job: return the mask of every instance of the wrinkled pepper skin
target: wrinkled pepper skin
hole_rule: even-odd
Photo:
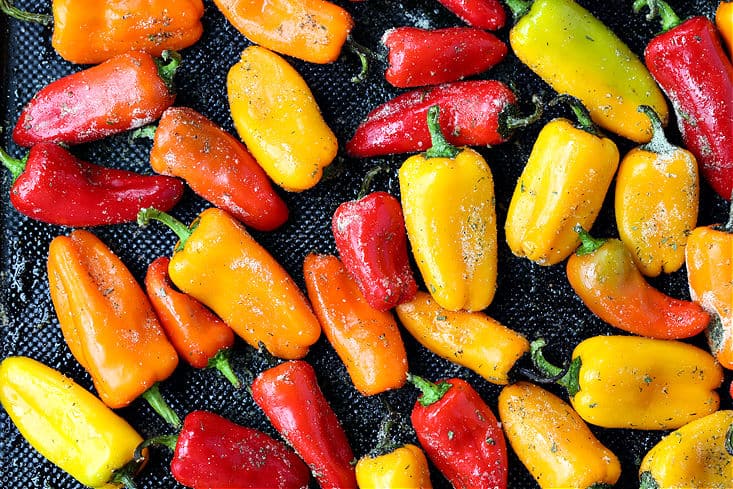
[[[414,338],[429,350],[441,357],[472,370],[490,382],[502,385],[509,383],[509,374],[513,366],[529,349],[529,342],[520,334],[508,328],[482,312],[449,311],[441,307],[428,293],[419,291],[414,300],[398,305],[396,312],[401,324]]]
[[[178,482],[189,487],[202,488],[257,489],[265,488],[280,489],[307,489],[310,479],[310,472],[304,462],[283,443],[257,430],[237,424],[214,413],[199,410],[191,412],[186,416],[176,444],[171,464],[171,473]]]
[[[155,131],[154,142],[150,155],[150,164],[157,173],[179,177],[185,180],[193,191],[216,206],[228,212],[248,226],[260,231],[271,231],[281,226],[287,220],[289,212],[286,204],[275,191],[265,172],[249,153],[242,143],[201,114],[192,109],[183,107],[171,107],[164,112]]]
[[[163,210],[170,210],[183,196],[184,186],[181,180],[167,176],[144,175],[125,170],[105,167],[81,160],[59,145],[48,142],[42,142],[33,146],[25,158],[19,160],[11,157],[0,149],[0,159],[13,175],[14,181],[10,191],[10,202],[17,211],[30,218],[52,224],[77,227],[108,225],[134,221],[140,208],[152,205]]]
[[[47,459],[85,486],[96,488],[113,489],[121,486],[109,483],[116,472],[132,460],[136,447],[144,440],[131,426],[92,394],[63,374],[29,357],[7,357],[0,364],[0,402],[8,415],[24,438]]]
[[[406,444],[388,453],[374,457],[368,456],[362,457],[357,463],[355,468],[357,481],[359,489],[432,489],[428,461],[423,451],[417,446],[413,444]]]
[[[499,30],[505,25],[506,19],[506,13],[501,3],[497,0],[438,0],[441,4],[470,26],[481,29],[490,30]]]
[[[230,68],[227,80],[227,90],[232,119],[240,136],[256,160],[275,183],[288,191],[299,192],[315,186],[321,180],[323,169],[335,158],[338,148],[337,139],[322,117],[320,110],[308,86],[301,76],[284,58],[260,46],[250,46],[243,51],[240,61]]]
[[[399,200],[388,193],[379,191],[371,193],[357,200],[344,202],[336,210],[332,218],[332,229],[337,250],[344,265],[353,277],[367,302],[375,309],[386,311],[403,302],[411,300],[417,291],[417,285],[410,265],[407,247],[407,238],[402,210]]]
[[[498,412],[504,431],[511,446],[521,461],[543,489],[564,488],[589,488],[597,484],[614,485],[620,476],[621,468],[618,458],[596,438],[587,425],[569,404],[543,388],[528,382],[519,382],[503,388],[498,399]]]
[[[669,296],[649,284],[636,266],[631,253],[619,239],[593,240],[584,232],[580,232],[584,244],[567,260],[566,271],[570,285],[589,309],[604,321],[615,327],[634,334],[659,339],[680,339],[695,336],[707,328],[710,322],[710,316],[698,303]]]
[[[465,27],[452,27],[432,30],[413,27],[399,27],[386,31],[381,41],[388,50],[388,65],[384,78],[392,85],[399,88],[407,88],[453,82],[469,76],[485,72],[498,63],[506,56],[508,49],[505,43],[492,34],[477,28]]]
[[[345,365],[355,387],[362,395],[369,396],[402,387],[406,380],[408,366],[405,348],[396,322],[391,312],[374,309],[368,304],[356,283],[337,256],[312,254],[305,256],[303,269],[308,296],[324,333]]]
[[[52,46],[62,58],[73,63],[86,64],[97,64],[117,55],[138,50],[159,57],[164,50],[180,50],[196,43],[204,31],[200,20],[204,12],[203,2],[199,0],[131,0],[111,2],[100,2],[96,0],[52,0],[54,23]]]
[[[353,26],[353,20],[348,12],[333,3],[322,0],[259,0],[251,1],[229,0],[215,0],[215,4],[233,26],[252,42],[273,51],[314,63],[324,64],[337,60]]]
[[[641,105],[651,106],[666,124],[668,117],[668,107],[663,95],[645,66],[626,44],[589,12],[572,0],[534,0],[526,14],[519,8],[516,13],[523,15],[510,32],[510,44],[518,58],[559,93],[566,93],[578,98],[589,111],[595,123],[607,130],[637,142],[648,142],[652,135],[650,122],[644,115],[637,112],[637,107]],[[514,3],[524,6],[524,2],[508,2],[513,11],[517,8]]]
[[[176,100],[170,84],[171,74],[161,76],[157,62],[151,55],[140,52],[132,52],[113,57],[103,63],[63,77],[42,88],[23,109],[13,130],[13,139],[20,146],[29,147],[43,141],[48,141],[73,145],[93,141],[145,125],[157,119]]]
[[[579,245],[578,235],[573,229],[579,222],[586,230],[591,227],[598,215],[619,164],[619,150],[614,142],[592,130],[575,125],[568,119],[556,118],[542,128],[534,144],[528,160],[518,180],[510,202],[505,223],[505,236],[512,253],[544,266],[554,265],[566,259]]]
[[[691,422],[666,436],[646,454],[639,469],[641,489],[670,488],[710,488],[725,489],[730,487],[733,476],[733,456],[727,449],[728,439],[733,421],[733,410],[721,410]]]
[[[729,57],[733,57],[733,2],[727,1],[721,1],[716,9],[715,20],[716,26],[726,46]]]
[[[619,167],[615,188],[615,217],[620,238],[633,258],[636,265],[644,275],[653,277],[663,273],[671,273],[681,268],[684,263],[686,241],[697,222],[699,198],[699,184],[698,167],[695,157],[687,150],[670,144],[664,136],[662,126],[657,119],[653,122],[654,135],[650,144],[634,148],[625,155]]]
[[[96,390],[103,402],[111,408],[124,408],[159,381],[167,379],[174,371],[178,363],[177,353],[166,337],[145,293],[126,266],[99,238],[86,230],[73,230],[69,236],[57,236],[50,244],[47,265],[50,294],[64,338],[72,354],[91,376]]]
[[[286,362],[262,372],[252,383],[251,389],[253,399],[260,407],[277,430],[308,465],[321,487],[325,489],[349,489],[357,487],[353,463],[354,456],[347,437],[335,413],[324,396],[318,385],[314,369],[306,361],[294,360]]]

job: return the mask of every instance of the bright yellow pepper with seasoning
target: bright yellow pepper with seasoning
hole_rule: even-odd
[[[503,388],[498,399],[498,411],[504,431],[511,446],[521,461],[537,481],[541,488],[574,488],[585,489],[600,484],[614,485],[622,472],[618,458],[596,438],[589,428],[571,406],[558,397],[537,385],[527,382],[519,382]]]
[[[431,489],[432,487],[427,459],[422,450],[414,444],[406,444],[385,454],[372,457],[368,455],[360,459],[355,466],[357,482],[360,489]]]
[[[122,486],[134,487],[131,477],[140,464],[133,460],[136,447],[143,441],[142,437],[124,420],[88,391],[56,370],[28,357],[7,357],[0,364],[0,401],[3,407],[24,438],[45,457],[87,487],[110,489]]]
[[[497,274],[497,236],[494,188],[491,170],[481,155],[470,148],[457,148],[448,144],[441,132],[438,123],[439,108],[433,105],[428,112],[428,122],[433,142],[432,148],[425,152],[411,157],[404,162],[399,171],[401,199],[407,233],[416,262],[428,289],[436,302],[445,309],[477,311],[486,308],[492,301],[495,293]]]
[[[619,163],[619,152],[614,142],[600,134],[588,115],[587,111],[578,100],[568,96],[560,96],[568,101],[579,121],[578,127],[566,118],[558,118],[548,123],[541,131],[534,145],[526,165],[516,185],[509,207],[505,224],[506,241],[514,255],[525,257],[541,265],[553,265],[566,259],[579,245],[578,234],[572,229],[578,224],[589,230],[598,215]]]
[[[243,51],[240,61],[231,67],[228,74],[227,87],[231,115],[236,129],[249,150],[271,179],[285,190],[299,192],[315,186],[321,179],[324,167],[328,166],[336,156],[338,145],[336,137],[324,120],[311,91],[301,76],[284,58],[262,47],[250,46]]]
[[[729,489],[733,483],[733,449],[731,437],[733,436],[733,410],[721,410],[687,424],[666,436],[646,454],[639,469],[641,489],[676,488],[680,489],[695,488]]]

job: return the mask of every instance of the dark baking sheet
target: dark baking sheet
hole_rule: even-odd
[[[590,314],[568,286],[563,265],[545,268],[512,256],[503,239],[503,224],[512,190],[541,125],[557,115],[569,115],[557,107],[545,113],[542,122],[516,134],[513,141],[498,147],[480,149],[493,170],[496,186],[500,264],[497,296],[486,313],[531,339],[543,335],[552,346],[549,351],[557,359],[565,359],[581,339],[599,334],[620,334]],[[15,212],[3,197],[0,201],[0,275],[2,356],[27,355],[50,365],[91,389],[91,381],[64,344],[49,297],[45,269],[47,247],[52,238],[70,230],[33,221]],[[287,268],[302,288],[301,262],[308,251],[335,253],[329,218],[340,202],[355,198],[365,171],[378,164],[390,168],[376,177],[373,188],[399,194],[396,172],[405,156],[353,161],[341,153],[333,164],[329,176],[313,189],[296,195],[281,192],[291,208],[290,222],[273,233],[252,233]],[[58,77],[81,69],[60,59],[50,46],[50,29],[0,18],[2,45],[1,143],[17,156],[23,152],[11,143],[10,132],[22,107],[38,89]],[[205,33],[197,45],[182,52],[184,61],[176,79],[179,90],[177,105],[191,106],[234,133],[225,91],[226,72],[249,42],[227,23],[211,2],[206,0]],[[357,457],[364,455],[374,444],[386,400],[405,420],[399,439],[415,442],[408,420],[417,392],[411,387],[365,399],[354,390],[341,363],[323,336],[306,358],[316,367],[321,387],[345,427]],[[326,119],[343,145],[369,110],[398,93],[383,80],[384,65],[375,64],[367,80],[357,85],[349,81],[359,67],[356,59],[346,54],[334,64],[322,66],[291,60],[312,88]],[[194,370],[182,362],[173,376],[161,385],[163,395],[181,416],[194,409],[206,409],[277,436],[245,389],[236,391],[214,372]],[[354,39],[375,49],[385,29],[403,25],[430,27],[463,25],[434,0],[370,0],[363,2],[338,1],[355,16]],[[82,487],[44,459],[25,442],[4,412],[0,409],[0,485],[4,488],[43,488],[68,489]],[[157,256],[170,254],[175,238],[157,225],[140,230],[134,223],[93,229],[141,280],[148,264]],[[666,432],[592,429],[601,441],[616,453],[624,466],[618,488],[637,487],[637,468],[644,455]],[[583,4],[622,37],[637,54],[659,29],[657,21],[649,22],[632,12],[631,1],[597,2],[582,0]],[[403,331],[411,371],[431,379],[457,375],[471,382],[495,411],[499,387],[428,352]],[[147,159],[150,143],[130,142],[125,134],[104,141],[72,148],[74,153],[97,163],[149,173]],[[536,93],[548,101],[554,93],[510,54],[504,62],[482,76],[510,82],[524,101]],[[167,473],[171,452],[154,449],[150,463],[137,479],[141,488],[180,488]],[[146,437],[171,431],[141,400],[118,412]],[[703,183],[699,224],[724,221],[728,205]],[[264,368],[264,362],[238,339],[234,368],[247,381],[246,368],[256,373]],[[689,298],[684,271],[652,280],[655,285],[675,297]],[[717,2],[713,0],[669,1],[681,15],[703,14],[712,17]],[[189,191],[172,213],[187,223],[208,205]],[[516,488],[537,487],[530,475],[510,450],[509,487]],[[611,199],[607,199],[593,232],[600,236],[616,236]],[[18,6],[35,11],[49,11],[48,2],[17,1]],[[432,471],[435,487],[450,487],[434,467]],[[721,389],[722,408],[732,407],[726,390]],[[614,137],[623,153],[632,147],[630,142]],[[2,195],[7,196],[10,183],[7,173],[3,178]],[[680,141],[674,127],[670,128],[671,139]],[[497,34],[507,41],[507,27]],[[704,346],[702,337],[690,341]],[[562,389],[549,388],[564,397]]]

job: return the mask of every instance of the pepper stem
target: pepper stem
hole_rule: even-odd
[[[28,154],[24,157],[20,159],[14,158],[11,156],[4,150],[0,147],[0,162],[2,162],[3,166],[10,171],[12,178],[13,184],[17,179],[23,172],[25,169],[27,164]]]
[[[141,127],[133,131],[130,136],[130,139],[133,140],[141,138],[154,139],[154,136],[157,129],[157,126],[153,124]]]
[[[156,383],[141,395],[149,404],[168,424],[177,429],[181,427],[181,420],[175,412],[166,402],[162,396],[159,389],[158,383]]]
[[[520,115],[515,104],[508,105],[500,112],[498,122],[498,131],[500,136],[507,138],[516,130],[529,126],[540,119],[543,113],[542,102],[539,96],[532,95],[533,112],[525,116]]]
[[[726,432],[725,445],[724,445],[727,453],[732,456],[733,456],[733,424],[731,424]]]
[[[550,363],[544,356],[542,349],[547,343],[543,338],[539,338],[530,343],[530,352],[532,360],[535,366],[549,376],[556,376],[564,373],[556,382],[560,385],[566,388],[569,396],[572,397],[580,391],[579,382],[579,372],[582,364],[580,357],[574,358],[566,371]]]
[[[420,390],[422,394],[418,400],[420,404],[427,407],[439,401],[452,386],[451,384],[445,381],[442,381],[436,384],[416,375],[408,373],[407,376],[407,380]]]
[[[134,474],[140,469],[141,462],[136,459],[134,459],[119,469],[115,470],[109,482],[115,484],[121,484],[128,489],[137,489],[137,486],[133,478]]]
[[[209,359],[207,367],[217,369],[226,379],[230,381],[235,388],[238,389],[242,386],[241,382],[233,370],[229,360],[231,354],[231,350],[227,348],[223,348],[217,352],[214,356]]]
[[[660,154],[666,154],[674,152],[678,149],[669,142],[664,132],[664,128],[661,120],[656,112],[652,107],[645,105],[640,105],[637,110],[647,116],[650,120],[652,127],[652,137],[650,142],[641,146],[642,150]]]
[[[170,50],[164,50],[161,55],[160,59],[155,60],[158,70],[159,75],[171,93],[175,92],[174,76],[181,62],[181,57],[178,52]]]
[[[17,8],[9,0],[0,0],[0,11],[1,11],[9,16],[21,21],[37,23],[46,26],[53,24],[53,15],[33,13]]]
[[[647,20],[651,20],[660,15],[663,32],[669,31],[682,23],[682,20],[666,2],[662,0],[635,0],[633,6],[633,11],[639,13],[644,6],[649,7],[649,12],[646,16]]]
[[[576,127],[589,133],[595,136],[601,136],[601,132],[593,121],[588,110],[579,99],[568,94],[559,94],[554,100],[550,102],[550,105],[555,105],[559,103],[565,103],[572,109],[577,121]]]
[[[454,158],[461,152],[458,148],[450,144],[446,139],[440,127],[439,120],[439,114],[440,110],[438,105],[433,105],[428,109],[427,118],[427,122],[431,137],[432,147],[425,152],[425,158]]]
[[[371,184],[375,176],[383,170],[383,167],[377,166],[369,170],[366,174],[360,188],[359,192],[357,196],[357,200],[363,198],[367,194]]]
[[[578,234],[581,241],[581,244],[576,251],[577,256],[581,256],[592,253],[598,250],[607,240],[600,238],[593,238],[580,224],[576,224],[573,229]]]
[[[356,75],[352,77],[350,81],[353,83],[362,83],[366,78],[369,71],[369,58],[376,59],[377,57],[372,50],[358,43],[349,35],[346,40],[345,45],[348,50],[359,58],[361,63],[361,71]]]
[[[381,422],[379,431],[377,435],[377,444],[367,455],[373,458],[380,456],[395,450],[398,446],[393,440],[391,435],[393,428],[395,425],[395,412],[385,400],[384,404],[387,410],[387,413]]]
[[[151,446],[165,446],[171,450],[175,450],[178,439],[178,435],[173,434],[171,435],[161,435],[149,438],[140,443],[136,448],[134,452],[134,461],[141,463],[145,458],[142,451]]]
[[[180,241],[178,248],[183,247],[192,233],[189,227],[188,227],[180,221],[169,214],[152,207],[140,209],[137,216],[137,222],[139,226],[143,227],[148,225],[151,220],[155,220],[164,224],[170,228],[178,237]]]
[[[650,471],[645,471],[640,474],[640,482],[639,489],[659,489],[659,486]]]
[[[533,0],[505,0],[506,5],[507,5],[512,13],[515,22],[525,15],[530,9],[533,3]]]

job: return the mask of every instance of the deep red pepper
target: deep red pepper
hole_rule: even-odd
[[[505,43],[492,34],[477,28],[465,27],[453,27],[429,30],[412,27],[400,27],[386,31],[381,41],[388,49],[388,67],[385,74],[386,80],[395,87],[405,88],[439,84],[456,81],[468,76],[482,73],[497,64],[506,56],[508,49]]]
[[[180,60],[177,54],[165,52],[162,60],[157,60],[148,54],[139,51],[113,57],[101,64],[72,74],[59,79],[42,88],[25,107],[20,115],[13,132],[13,139],[18,145],[28,147],[43,141],[71,144],[76,144],[97,140],[107,136],[145,125],[159,118],[163,111],[173,103],[175,98],[172,87],[172,79]]]
[[[332,228],[337,249],[343,264],[353,277],[370,306],[381,311],[386,311],[415,297],[417,286],[409,261],[406,232],[400,202],[390,194],[381,191],[372,193],[356,200],[342,203],[335,211],[332,221]]]
[[[497,0],[438,0],[441,4],[469,25],[480,29],[495,30],[501,29],[505,25],[506,19],[506,13],[501,3]]]
[[[496,145],[507,141],[513,129],[525,126],[539,118],[539,112],[525,118],[517,118],[516,96],[504,83],[493,80],[469,80],[450,83],[428,88],[411,91],[400,95],[374,109],[358,127],[353,137],[345,146],[349,155],[362,158],[383,155],[424,151],[431,146],[430,132],[425,122],[429,108],[435,105],[440,105],[440,127],[448,142],[456,146],[474,146]]]
[[[664,32],[651,40],[645,50],[645,60],[650,72],[671,101],[677,116],[677,121],[685,146],[696,156],[702,175],[717,193],[725,199],[730,199],[733,188],[733,67],[722,46],[719,35],[712,21],[703,16],[696,16],[684,21],[680,20],[666,3],[660,0],[638,0],[633,4],[636,10],[648,5],[653,13],[660,13]]]
[[[167,435],[148,439],[138,447],[136,458],[141,460],[142,450],[147,446],[163,444],[174,450],[171,466],[171,474],[180,484],[197,489],[298,489],[308,487],[310,476],[309,469],[298,456],[284,444],[257,430],[237,424],[214,413],[200,410],[191,412],[185,417],[180,435]]]
[[[286,362],[264,371],[253,382],[251,388],[253,398],[265,413],[273,425],[308,465],[322,488],[347,489],[357,487],[353,463],[354,456],[344,430],[318,385],[314,369],[306,361],[294,360]]]
[[[0,149],[0,160],[12,174],[14,182],[10,191],[10,201],[19,212],[33,219],[53,224],[76,227],[116,224],[126,222],[135,222],[139,209],[151,206],[162,209],[170,209],[182,198],[184,187],[181,180],[168,176],[144,175],[124,170],[103,167],[79,159],[62,147],[53,143],[40,143],[32,147],[25,159],[15,159]]]
[[[455,488],[490,489],[507,488],[507,468],[508,462],[505,438],[495,415],[470,384],[461,379],[453,378],[435,384],[417,376],[411,375],[407,378],[421,390],[422,394],[414,406],[411,416],[411,421],[421,445],[436,466]]]

